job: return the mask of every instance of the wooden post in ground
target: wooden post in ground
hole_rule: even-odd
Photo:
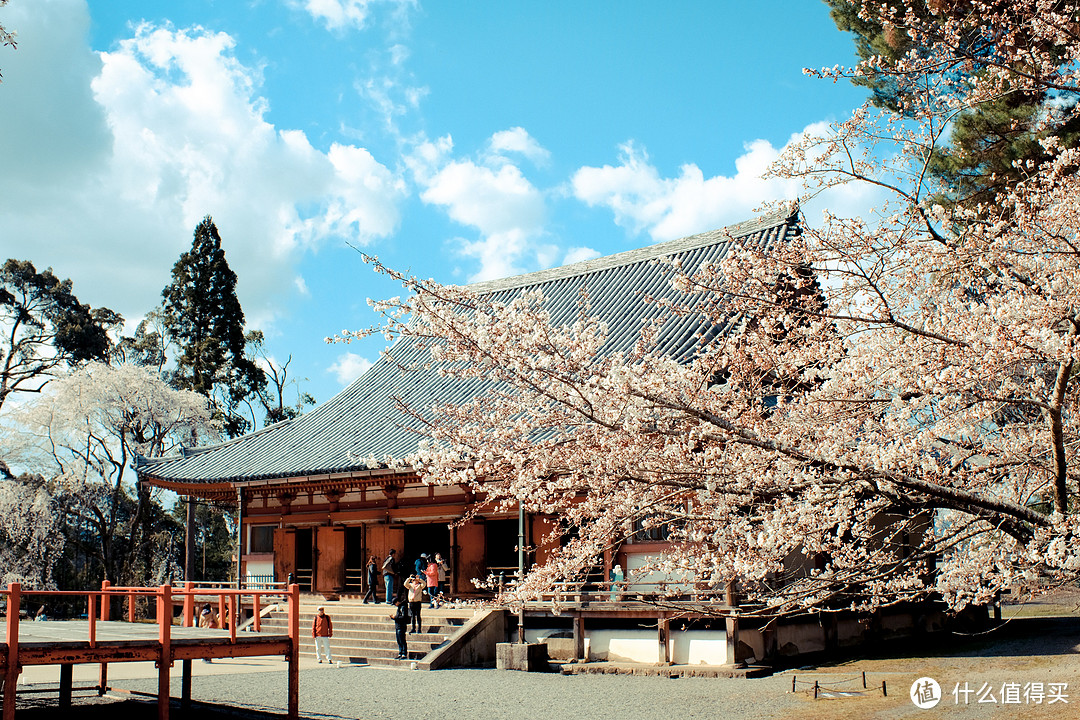
[[[159,589],[157,600],[157,616],[159,627],[159,638],[160,652],[158,664],[158,720],[168,720],[169,716],[170,696],[170,668],[172,659],[171,638],[172,607],[171,586],[162,585]]]
[[[66,710],[70,709],[72,696],[73,674],[73,665],[70,663],[64,663],[60,665],[59,710]]]
[[[573,617],[573,630],[574,652],[575,660],[582,661],[587,660],[585,649],[585,634],[584,619],[580,613],[575,613]]]
[[[182,661],[182,671],[181,706],[182,710],[186,711],[190,709],[191,697],[192,667],[192,659],[186,659]]]
[[[260,594],[256,592],[253,597],[254,617],[254,631],[257,633],[261,632],[261,611]]]
[[[299,585],[295,583],[289,586],[288,605],[288,631],[290,639],[288,661],[288,718],[298,720],[299,716],[299,646],[300,642],[299,621],[300,612],[299,601]]]
[[[669,646],[670,628],[670,617],[665,613],[661,613],[658,617],[658,662],[667,666],[670,662],[670,650]]]
[[[101,586],[102,592],[100,602],[100,618],[103,622],[109,620],[110,597],[108,591],[112,583],[108,580],[103,580]],[[101,663],[99,669],[99,679],[98,692],[99,696],[104,694],[107,690],[108,674],[108,667],[107,663]]]
[[[8,595],[6,607],[6,639],[8,647],[7,658],[7,667],[4,679],[3,706],[3,720],[15,720],[17,686],[19,671],[19,630],[21,599],[21,584],[12,582],[8,587]]]

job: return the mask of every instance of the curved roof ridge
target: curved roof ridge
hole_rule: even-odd
[[[466,286],[471,290],[484,294],[541,284],[557,280],[573,278],[612,268],[654,259],[715,244],[724,237],[739,238],[761,230],[793,222],[797,219],[798,210],[796,206],[764,214],[759,217],[722,228],[596,258],[519,275],[473,283]]]

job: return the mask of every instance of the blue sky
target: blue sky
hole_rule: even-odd
[[[528,271],[643,246],[748,219],[762,201],[796,195],[793,184],[758,179],[767,164],[792,137],[848,115],[865,98],[862,90],[804,77],[801,68],[853,63],[852,42],[832,25],[825,4],[811,0],[675,2],[427,2],[399,0],[186,0],[180,3],[143,0],[13,0],[0,10],[0,23],[18,32],[19,48],[0,50],[0,147],[6,170],[0,178],[0,257],[24,258],[72,279],[82,302],[110,307],[134,322],[158,303],[172,267],[202,216],[212,214],[219,228],[250,326],[265,331],[269,350],[319,400],[326,400],[379,355],[381,341],[327,346],[324,336],[377,323],[366,302],[400,293],[364,266],[354,246],[415,274],[457,284]],[[856,212],[867,198],[836,195],[834,206]]]

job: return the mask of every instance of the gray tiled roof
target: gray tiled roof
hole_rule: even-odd
[[[407,428],[411,420],[396,409],[394,397],[404,398],[411,407],[426,407],[439,403],[469,400],[494,385],[481,380],[459,381],[430,372],[404,372],[398,365],[422,359],[424,351],[408,339],[401,339],[390,350],[397,363],[384,358],[332,399],[302,416],[222,444],[187,451],[181,456],[140,461],[138,469],[143,478],[196,483],[255,480],[368,470],[364,457],[405,456],[416,449],[418,436]],[[797,219],[776,213],[754,221],[614,255],[524,275],[474,284],[469,287],[500,300],[512,298],[524,289],[542,287],[553,322],[561,323],[575,318],[581,288],[588,288],[592,313],[606,320],[610,334],[602,353],[629,350],[637,338],[644,318],[655,316],[657,309],[644,301],[641,294],[672,297],[677,293],[669,284],[669,270],[652,260],[664,257],[678,257],[687,271],[725,256],[732,238],[767,246],[782,242],[798,232]],[[701,318],[670,318],[663,324],[659,340],[662,351],[680,359],[691,355],[700,342]],[[731,330],[729,325],[709,328],[707,337]]]

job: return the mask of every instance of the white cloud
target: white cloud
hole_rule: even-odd
[[[527,179],[521,169],[502,156],[487,154],[479,160],[452,159],[453,141],[447,136],[433,142],[425,142],[418,145],[407,162],[417,183],[423,188],[420,197],[425,203],[443,207],[451,219],[463,225],[475,228],[481,235],[478,239],[456,239],[457,250],[464,256],[479,261],[480,269],[470,279],[474,281],[506,276],[521,272],[526,263],[537,263],[544,267],[551,265],[554,255],[551,246],[541,241],[547,213],[543,193]],[[529,137],[509,131],[512,137]],[[493,148],[496,144],[494,135],[488,146]]]
[[[506,153],[517,153],[528,159],[538,166],[547,165],[550,160],[550,152],[544,148],[522,127],[516,127],[497,132],[493,134],[489,141],[489,149],[492,155],[500,159]]]
[[[397,227],[405,183],[362,148],[335,144],[325,154],[312,146],[302,131],[276,128],[264,119],[268,102],[258,94],[260,72],[239,62],[233,55],[234,40],[224,33],[143,25],[109,52],[95,54],[84,44],[90,18],[83,0],[44,0],[33,5],[12,4],[4,22],[20,29],[20,49],[4,59],[4,101],[0,106],[0,135],[6,142],[5,160],[19,171],[0,176],[0,256],[24,257],[72,279],[83,302],[110,307],[126,315],[139,315],[157,304],[173,263],[190,245],[192,230],[202,216],[212,214],[222,234],[228,260],[241,279],[238,291],[252,326],[264,325],[274,317],[282,288],[292,286],[301,254],[336,236],[362,244],[391,233]]]
[[[313,19],[324,24],[330,30],[338,31],[351,27],[362,30],[368,24],[375,6],[380,5],[390,5],[392,12],[399,12],[404,9],[415,5],[415,0],[292,0],[289,4],[301,8],[310,14]]]
[[[616,223],[634,232],[646,232],[659,242],[721,227],[751,218],[755,210],[768,202],[798,197],[803,188],[799,180],[762,177],[781,152],[766,140],[757,139],[746,144],[742,155],[736,159],[734,175],[719,175],[707,178],[696,164],[684,164],[677,177],[662,177],[656,167],[651,164],[646,151],[631,142],[620,146],[620,162],[617,166],[582,167],[574,175],[570,184],[573,195],[590,206],[608,207],[613,213]],[[880,194],[865,183],[831,189],[818,195],[810,205],[802,207],[809,219],[820,213],[819,207],[827,207],[843,215],[853,216],[868,211]],[[826,123],[814,123],[791,137],[792,142],[806,135],[820,135],[828,129]]]
[[[335,363],[330,366],[327,371],[333,374],[341,385],[347,385],[356,379],[373,366],[373,362],[355,353],[347,352],[338,357]]]

